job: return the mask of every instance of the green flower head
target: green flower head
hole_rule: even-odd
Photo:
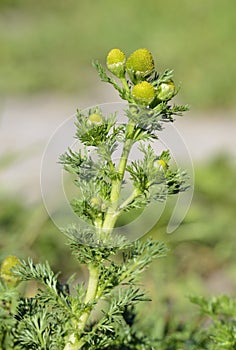
[[[96,208],[100,208],[102,203],[102,202],[101,198],[97,197],[92,197],[90,201],[91,206]]]
[[[125,76],[125,67],[126,57],[124,53],[119,49],[113,49],[108,53],[106,61],[108,70],[116,76],[120,78]]]
[[[149,83],[145,81],[144,81],[140,83],[139,83],[133,87],[132,91],[132,95],[136,103],[147,106],[151,104],[155,97],[155,90],[153,86]]]
[[[158,89],[157,96],[158,99],[163,101],[168,100],[169,100],[174,96],[175,92],[175,85],[173,81],[168,81],[170,82],[161,83]]]
[[[103,123],[103,119],[101,115],[96,113],[91,114],[88,118],[88,122],[87,120],[88,125],[90,125],[94,124],[95,125],[99,125]]]
[[[14,276],[12,272],[12,268],[17,267],[15,266],[20,265],[20,262],[18,258],[14,256],[7,256],[3,261],[1,265],[0,274],[1,278],[8,287],[16,287],[20,281],[17,277]]]
[[[154,61],[152,55],[150,51],[144,48],[142,48],[135,51],[131,54],[127,60],[126,65],[127,71],[129,75],[132,82],[135,83],[139,82],[146,79],[148,77],[153,73],[155,68],[154,65]]]

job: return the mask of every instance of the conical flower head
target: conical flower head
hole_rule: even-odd
[[[139,83],[133,87],[132,91],[132,95],[136,103],[147,106],[151,104],[155,97],[155,90],[153,86],[149,83],[145,81],[144,81],[140,83]]]
[[[88,125],[93,125],[91,124],[98,125],[99,125],[103,123],[103,119],[101,115],[97,113],[92,113],[88,118],[88,122],[87,120]]]
[[[139,82],[146,79],[148,77],[153,73],[155,68],[154,65],[154,61],[152,55],[150,51],[144,48],[142,48],[135,51],[131,54],[127,60],[126,64],[126,68],[132,82],[135,83]]]
[[[125,67],[126,57],[124,53],[119,49],[113,49],[108,53],[106,61],[108,70],[116,76],[120,78],[125,76]]]
[[[20,265],[20,262],[18,258],[14,256],[7,256],[3,261],[1,265],[0,274],[1,278],[8,287],[16,287],[17,285],[20,281],[17,277],[15,277],[12,271],[12,268],[17,267],[15,266]]]

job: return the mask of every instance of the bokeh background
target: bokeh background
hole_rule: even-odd
[[[76,108],[83,108],[97,104],[119,100],[115,92],[100,82],[91,62],[94,58],[104,63],[107,52],[114,47],[119,47],[128,54],[140,47],[146,47],[153,53],[158,71],[173,67],[175,74],[175,81],[182,86],[177,101],[191,105],[191,111],[176,124],[185,141],[193,160],[195,173],[195,188],[193,201],[185,220],[176,232],[170,237],[164,232],[171,210],[167,208],[161,219],[151,233],[154,237],[167,241],[172,252],[164,259],[153,264],[144,276],[143,282],[153,300],[153,315],[142,321],[147,325],[151,322],[157,335],[163,325],[157,319],[158,315],[170,316],[179,320],[192,314],[192,308],[186,295],[191,294],[215,295],[221,293],[236,294],[236,239],[236,163],[235,119],[236,101],[236,56],[235,43],[236,21],[236,0],[179,1],[171,0],[90,1],[66,0],[35,1],[29,0],[0,0],[0,200],[0,259],[9,254],[16,254],[24,259],[30,254],[36,261],[48,259],[55,270],[63,270],[62,279],[76,270],[86,278],[85,268],[78,268],[65,243],[65,238],[51,222],[43,206],[39,183],[40,163],[47,141],[58,125],[75,112]],[[150,311],[150,306],[146,304],[142,306]]]

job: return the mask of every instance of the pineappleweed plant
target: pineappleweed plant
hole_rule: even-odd
[[[9,256],[3,261],[1,269],[1,321],[0,349],[61,349],[66,350],[91,349],[154,349],[155,341],[137,329],[136,323],[135,304],[147,299],[144,293],[137,284],[138,276],[151,262],[154,258],[162,257],[167,251],[165,244],[151,239],[131,241],[124,235],[114,234],[118,218],[125,212],[144,207],[155,201],[164,201],[168,196],[186,190],[185,173],[177,169],[172,169],[170,162],[171,158],[169,149],[156,154],[151,145],[152,140],[157,139],[165,123],[173,122],[175,117],[188,110],[188,106],[172,104],[171,101],[178,91],[173,81],[173,70],[166,70],[162,75],[156,71],[152,54],[145,48],[134,51],[127,59],[122,50],[114,49],[107,54],[107,67],[109,74],[98,61],[93,63],[102,81],[109,83],[117,90],[121,98],[127,102],[127,107],[124,111],[127,122],[118,124],[115,113],[106,117],[99,107],[92,108],[86,113],[78,110],[76,117],[76,138],[82,145],[79,150],[70,149],[59,158],[64,169],[73,175],[80,194],[71,202],[74,212],[88,225],[82,229],[74,225],[65,228],[64,233],[68,236],[72,251],[80,263],[87,266],[89,274],[87,286],[72,279],[65,284],[59,282],[58,275],[53,272],[48,264],[34,264],[31,259],[25,261]],[[41,286],[33,298],[23,297],[16,286],[20,281],[36,280]],[[137,145],[142,156],[139,160],[130,160],[130,154],[133,147]],[[125,199],[120,195],[128,174],[130,185],[130,191]],[[114,161],[114,154],[119,144],[122,148],[118,161]]]

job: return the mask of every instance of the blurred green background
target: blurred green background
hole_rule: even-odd
[[[225,113],[234,114],[236,103],[236,67],[235,42],[236,22],[235,18],[236,8],[235,0],[180,1],[172,0],[161,1],[147,0],[113,1],[43,0],[39,1],[25,0],[0,0],[0,94],[3,101],[11,96],[26,100],[39,95],[70,97],[89,94],[91,87],[101,86],[96,73],[91,67],[91,59],[98,59],[104,64],[107,52],[114,47],[119,47],[128,54],[140,47],[146,47],[153,52],[158,69],[175,68],[175,80],[183,85],[178,98],[181,102],[190,104],[195,114],[201,113],[210,119],[214,130],[214,112],[224,123]],[[146,326],[153,321],[156,334],[162,325],[156,323],[156,313],[181,319],[192,315],[192,309],[186,295],[198,293],[209,295],[225,292],[235,295],[236,287],[236,242],[235,238],[236,228],[236,164],[231,155],[221,154],[212,159],[208,159],[203,162],[194,162],[195,174],[195,190],[192,205],[183,223],[173,235],[169,236],[164,232],[171,212],[168,208],[152,232],[153,237],[167,241],[172,251],[166,258],[154,263],[149,271],[143,277],[144,284],[154,302],[152,309],[157,311],[144,322]],[[48,217],[40,198],[29,205],[23,196],[18,197],[10,192],[3,181],[0,185],[0,260],[8,254],[16,254],[25,259],[30,254],[35,260],[48,259],[55,270],[63,270],[63,279],[78,269],[76,263],[65,244],[65,239]],[[14,155],[6,153],[0,156],[0,171],[3,172],[16,161]],[[17,125],[13,124],[10,132],[13,136]],[[205,132],[203,118],[201,118],[202,132]],[[145,303],[144,307],[148,312],[151,306]],[[85,268],[81,268],[80,273],[86,276]],[[16,171],[14,181],[18,182],[18,175]]]
[[[236,71],[235,38],[236,26],[235,15],[236,5],[234,0],[212,0],[191,2],[187,0],[176,1],[172,0],[161,1],[151,0],[143,1],[139,0],[121,1],[88,0],[84,1],[72,0],[42,0],[38,2],[30,0],[0,0],[0,46],[1,50],[0,61],[0,94],[23,94],[50,91],[57,91],[70,94],[76,93],[81,89],[89,89],[92,83],[97,84],[96,76],[91,69],[91,59],[98,59],[103,61],[108,51],[114,47],[119,47],[129,54],[134,50],[140,47],[146,47],[152,51],[156,59],[156,63],[160,70],[174,67],[177,82],[183,82],[184,88],[180,95],[182,99],[197,108],[235,108],[235,92]]]

